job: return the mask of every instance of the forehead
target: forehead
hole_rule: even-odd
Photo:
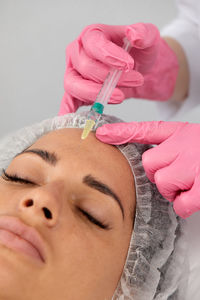
[[[96,139],[95,133],[91,132],[86,140],[81,140],[82,129],[65,128],[57,130],[51,132],[37,140],[29,149],[34,148],[39,148],[50,151],[55,152],[59,158],[59,162],[68,167],[70,166],[71,170],[81,175],[90,172],[91,174],[108,183],[123,196],[130,192],[133,193],[134,182],[132,172],[126,159],[116,147],[105,144]]]
[[[102,143],[98,140],[93,132],[90,133],[87,139],[83,140],[82,141],[81,136],[82,130],[73,128],[65,128],[50,132],[36,141],[29,149],[37,147],[46,148],[50,151],[55,151],[58,155],[60,159],[67,159],[71,158],[75,156],[77,160],[87,161],[88,164],[90,161],[95,162],[97,165],[109,160],[112,156],[113,160],[117,160],[115,165],[124,165],[128,166],[128,162],[118,149],[114,146]],[[109,165],[112,165],[111,160]]]

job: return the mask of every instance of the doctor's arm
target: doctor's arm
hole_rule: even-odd
[[[200,65],[199,54],[200,44],[199,17],[200,11],[199,0],[177,0],[177,15],[175,19],[164,27],[161,31],[161,34],[167,42],[170,47],[177,53],[178,50],[177,59],[181,60],[179,72],[179,78],[177,79],[175,92],[171,100],[164,103],[157,102],[157,107],[160,115],[160,119],[167,119],[171,118],[175,119],[176,115],[180,119],[184,112],[184,120],[194,122],[191,113],[195,108],[199,108],[200,103],[199,99],[200,91],[200,86],[199,82],[200,74]],[[182,98],[184,100],[185,91],[183,90],[185,87],[185,82],[187,87],[185,101],[181,101]],[[185,80],[184,75],[189,74],[187,79]],[[178,45],[183,49],[180,53]],[[196,115],[196,121],[199,121],[198,115]],[[183,57],[185,56],[186,58],[186,66]],[[185,72],[185,66],[189,71]],[[184,55],[180,55],[182,51]]]
[[[173,51],[176,55],[178,61],[179,67],[178,75],[176,81],[174,92],[171,98],[172,99],[176,101],[184,101],[188,94],[189,86],[189,71],[187,59],[183,49],[179,42],[174,39],[175,38],[167,37],[163,37],[163,38],[167,43],[168,45]]]

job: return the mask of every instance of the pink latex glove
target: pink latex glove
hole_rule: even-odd
[[[146,151],[143,155],[142,159],[144,168],[147,176],[152,182],[156,183],[158,189],[165,199],[173,201],[174,211],[184,219],[200,209],[200,124],[193,124],[178,122],[152,122],[139,122],[111,124],[107,124],[97,129],[96,135],[98,139],[106,143],[113,144],[121,144],[129,142],[133,142],[145,144],[157,144],[158,146]]]
[[[139,23],[134,25],[124,26],[117,26],[98,24],[87,26],[76,40],[69,44],[66,50],[66,70],[64,78],[64,85],[65,93],[62,100],[59,113],[61,115],[76,111],[80,105],[90,105],[94,102],[99,91],[111,67],[118,68],[128,72],[123,73],[119,82],[112,95],[109,103],[116,104],[120,103],[125,99],[133,97],[157,100],[166,100],[170,98],[174,90],[178,69],[178,65],[176,56],[169,46],[160,36],[158,29],[152,24]],[[129,54],[122,49],[123,41],[125,35],[133,46]]]

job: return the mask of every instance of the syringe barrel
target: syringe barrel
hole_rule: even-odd
[[[123,71],[124,70],[113,68],[112,68],[108,74],[100,91],[99,94],[98,94],[95,102],[102,103],[100,104],[106,105],[108,102],[120,78]],[[128,52],[130,51],[131,47],[131,45],[127,38],[124,38],[124,42],[123,49]]]
[[[102,105],[106,105],[108,102],[117,84],[122,73],[122,70],[116,69],[113,68],[108,74],[100,91],[99,94],[98,94],[95,102],[98,102],[104,104]]]

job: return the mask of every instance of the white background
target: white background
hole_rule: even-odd
[[[96,23],[101,23],[117,25],[120,24],[132,24],[138,22],[151,22],[161,28],[176,16],[176,10],[174,0],[53,0],[0,0],[0,113],[0,138],[4,135],[17,129],[56,115],[58,112],[63,93],[63,80],[65,68],[65,49],[68,43],[75,39],[84,27],[89,24]],[[108,107],[105,112],[116,115],[128,121],[135,120],[152,120],[157,118],[156,111],[153,101],[148,101],[133,99],[121,105]]]

